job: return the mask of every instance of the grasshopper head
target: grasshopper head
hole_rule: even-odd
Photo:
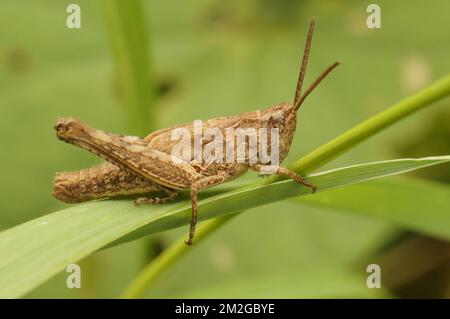
[[[277,104],[273,106],[266,110],[262,111],[261,116],[262,123],[266,123],[266,127],[271,128],[279,128],[280,130],[284,129],[289,122],[296,121],[296,118],[293,105],[289,103],[283,102],[284,103]]]
[[[280,144],[280,160],[284,159],[288,152],[291,144],[296,127],[297,120],[296,117],[298,110],[306,98],[314,89],[339,63],[336,62],[327,68],[311,85],[302,95],[302,89],[310,52],[313,33],[315,26],[315,18],[313,18],[310,23],[301,66],[295,92],[294,100],[292,104],[288,103],[282,103],[273,106],[262,113],[262,119],[268,128],[279,128]]]
[[[261,112],[261,121],[264,127],[268,128],[272,133],[272,129],[277,129],[279,136],[279,157],[280,162],[285,158],[289,150],[293,137],[296,127],[297,120],[296,117],[296,113],[292,104],[288,103],[281,103],[273,106],[268,109]]]

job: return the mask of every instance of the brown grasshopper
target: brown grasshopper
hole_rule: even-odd
[[[190,158],[175,161],[171,152],[175,143],[172,137],[173,130],[182,128],[192,133],[194,129],[193,122],[153,132],[145,138],[118,135],[94,129],[75,119],[58,119],[55,128],[59,139],[87,150],[105,159],[107,162],[95,167],[74,172],[57,173],[54,183],[54,196],[62,201],[71,203],[121,195],[144,194],[163,192],[165,196],[140,197],[135,200],[136,205],[163,203],[173,200],[181,190],[190,190],[192,210],[189,237],[185,244],[192,245],[197,221],[197,194],[201,191],[213,186],[232,180],[246,173],[249,169],[260,172],[269,166],[257,159],[252,162],[247,155],[243,161],[237,161],[234,154],[232,162],[218,163],[195,161],[194,154]],[[293,103],[279,103],[265,110],[212,119],[203,124],[202,132],[211,127],[225,132],[227,128],[252,129],[276,129],[279,134],[279,163],[287,156],[296,127],[296,114],[305,99],[314,89],[339,63],[334,63],[323,72],[302,95],[302,87],[308,60],[315,23],[314,17],[310,24]],[[292,179],[304,186],[311,188],[314,194],[316,188],[299,175],[282,166],[271,166],[272,172]],[[210,140],[201,138],[201,144],[206,145]],[[230,146],[235,150],[237,145]]]

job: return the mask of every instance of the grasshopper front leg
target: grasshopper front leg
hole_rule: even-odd
[[[254,164],[256,165],[250,165],[251,169],[261,173],[261,172],[264,168],[268,168],[265,170],[268,171],[270,170],[275,172],[274,173],[279,175],[288,177],[300,184],[311,189],[313,194],[317,191],[317,187],[309,183],[306,179],[292,171],[284,167],[280,166],[270,166],[258,164]]]

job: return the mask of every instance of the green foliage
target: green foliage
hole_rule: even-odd
[[[330,208],[331,207],[343,212],[366,215],[396,224],[405,228],[445,240],[450,240],[449,214],[450,208],[450,189],[449,185],[407,178],[409,179],[383,180],[346,187],[323,193],[314,196],[298,198],[302,203]]]
[[[408,159],[362,164],[312,175],[308,178],[321,191],[371,180],[402,173],[421,168],[450,161],[450,156],[443,156],[418,159]],[[308,194],[308,188],[299,188],[295,182],[289,180],[266,185],[243,188],[216,196],[202,202],[199,207],[203,207],[202,212],[202,218],[218,217],[223,212],[235,212],[265,204],[289,197]],[[145,292],[159,276],[163,272],[182,255],[188,252],[189,248],[185,247],[182,239],[164,253],[156,258],[141,274],[125,293],[123,297],[132,298],[142,297]],[[427,223],[423,224],[415,223],[414,225],[417,230],[426,232],[431,235],[440,235],[450,240],[450,230],[441,226],[450,224],[450,218],[443,207],[439,206],[439,209],[426,216]],[[223,217],[205,225],[199,229],[200,236],[197,236],[197,241],[208,235],[222,224],[228,221],[230,217]],[[411,225],[406,221],[411,217],[403,215],[403,219],[399,218],[406,225]],[[443,197],[442,201],[450,208],[450,202]],[[389,210],[378,210],[383,213],[390,214]],[[441,195],[449,195],[449,191],[447,190]],[[417,219],[422,222],[422,216]],[[416,215],[423,214],[423,210]],[[189,204],[186,209],[190,209]]]
[[[189,224],[191,209],[190,204],[185,202],[147,207],[135,207],[132,201],[118,200],[87,203],[42,217],[5,231],[0,234],[0,250],[2,254],[0,265],[0,297],[16,297],[22,295],[61,270],[67,265],[80,259],[112,243],[120,243],[180,226]],[[309,194],[310,190],[289,180],[262,186],[240,188],[199,201],[199,209],[203,220],[259,206],[290,197]],[[410,171],[416,169],[450,161],[450,156],[444,156],[412,160],[410,159],[363,164],[316,174],[309,177],[310,181],[317,186],[320,191]],[[430,219],[429,224],[442,222],[442,219]],[[444,220],[446,225],[450,224],[450,217]],[[450,234],[447,229],[446,237],[450,238]]]
[[[76,116],[97,127],[114,132],[147,134],[150,130],[200,118],[204,119],[259,109],[292,97],[305,32],[310,16],[316,15],[319,21],[307,77],[307,82],[335,59],[343,62],[342,67],[313,93],[299,114],[299,124],[287,164],[318,145],[329,148],[324,142],[381,110],[388,104],[412,93],[433,79],[446,74],[450,67],[446,9],[448,5],[436,0],[411,5],[406,16],[402,2],[382,1],[384,27],[380,30],[365,29],[365,4],[349,2],[335,5],[286,1],[226,1],[198,0],[182,3],[151,1],[142,6],[135,2],[126,7],[119,1],[98,2],[77,0],[82,9],[82,30],[65,29],[65,4],[46,0],[33,3],[10,1],[2,3],[0,37],[2,61],[0,65],[0,139],[5,155],[0,160],[1,186],[0,229],[5,229],[65,207],[50,196],[54,171],[81,169],[100,162],[97,158],[56,141],[51,127],[58,116]],[[366,292],[360,268],[353,268],[357,259],[372,253],[404,228],[446,239],[447,186],[410,180],[404,181],[374,181],[259,207],[232,219],[224,228],[218,220],[210,221],[214,227],[199,230],[215,232],[208,240],[190,250],[182,260],[176,255],[163,280],[155,281],[148,297],[173,297],[256,296],[255,286],[269,297],[325,297],[329,296],[372,297],[387,296],[385,291],[377,295]],[[67,290],[64,272],[32,292],[30,297],[116,297],[145,261],[152,260],[147,242],[138,241],[97,252],[82,260],[83,278],[90,278],[81,290]],[[448,143],[427,151],[428,138],[422,138],[422,148],[404,156],[398,154],[398,143],[404,147],[418,141],[416,134],[427,119],[448,106],[444,101],[414,117],[402,122],[333,162],[332,167],[398,157],[420,157],[429,154],[448,154]],[[17,253],[35,266],[21,275],[20,292],[27,291],[64,267],[64,263],[85,256],[87,250],[77,256],[59,255],[58,266],[40,257],[41,251],[22,251],[16,246]],[[92,203],[68,209],[74,211],[106,206],[128,225],[127,214],[136,222],[133,207],[127,201]],[[35,234],[33,240],[46,250],[45,243],[63,250],[71,246],[65,234],[41,242],[44,233]],[[186,232],[183,228],[158,235],[163,247]],[[1,246],[0,259],[5,268],[14,259],[2,259],[6,246]],[[447,166],[437,165],[434,175],[444,176]],[[424,25],[417,23],[425,13],[434,18]],[[420,80],[412,90],[407,76],[412,69],[412,79]],[[84,213],[74,213],[70,220],[77,223]],[[9,273],[0,268],[0,275],[5,281]],[[100,233],[90,233],[95,237],[108,242]],[[147,48],[149,34],[152,42],[151,53]],[[311,157],[323,164],[321,154]],[[367,137],[354,135],[355,141],[359,142]],[[134,232],[134,238],[148,233]],[[117,104],[124,104],[125,112],[121,111]],[[186,209],[183,222],[189,217]],[[156,238],[150,242],[159,245]]]
[[[123,98],[129,125],[130,133],[143,135],[156,126],[150,122],[154,119],[152,105],[154,93],[154,86],[152,82],[149,60],[148,45],[149,35],[147,31],[146,19],[143,15],[141,1],[137,0],[122,1],[118,0],[102,0],[102,6],[105,16],[105,20],[112,46],[112,50],[116,60],[117,72],[116,79],[120,83],[118,94]]]

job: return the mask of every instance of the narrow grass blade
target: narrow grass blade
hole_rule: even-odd
[[[186,201],[164,205],[137,207],[129,200],[89,202],[38,218],[0,233],[0,298],[21,296],[60,271],[70,264],[106,246],[132,240],[147,235],[188,224],[190,219],[191,207]],[[271,184],[253,187],[245,187],[204,199],[199,202],[200,218],[204,220],[267,204],[290,197],[309,194],[310,190],[300,186],[292,181],[287,180]],[[440,156],[420,159],[408,159],[365,164],[334,170],[310,176],[311,182],[318,186],[319,191],[405,172],[450,161],[450,156]]]
[[[154,126],[151,121],[154,119],[151,106],[154,98],[154,88],[151,73],[151,66],[149,61],[148,38],[146,19],[141,1],[137,0],[122,1],[118,0],[102,0],[101,2],[106,24],[106,28],[108,32],[115,61],[116,71],[116,78],[119,84],[119,95],[124,101],[129,127],[131,133],[141,135],[146,134],[151,131]]]
[[[351,186],[345,187],[338,187],[338,189],[321,192],[314,196],[299,196],[294,199],[308,203],[339,208],[353,208],[358,207],[359,198],[368,199],[368,203],[374,203],[369,207],[364,204],[359,206],[359,212],[380,214],[380,207],[384,208],[382,216],[389,220],[394,220],[407,227],[433,235],[450,239],[450,216],[447,212],[450,202],[447,189],[442,189],[422,203],[418,203],[424,196],[419,196],[412,200],[419,210],[430,204],[428,213],[420,215],[416,220],[407,215],[409,206],[403,205],[401,199],[407,196],[409,188],[405,189],[400,188],[383,190],[385,195],[390,190],[390,198],[396,198],[396,194],[403,196],[396,199],[401,202],[395,200],[379,203],[383,200],[376,195],[380,193],[380,188],[372,192],[353,193],[346,190],[353,188],[365,188],[367,184],[372,186],[373,182],[360,184],[361,182],[396,174],[413,170],[417,168],[418,160],[423,165],[427,166],[427,160],[439,160],[448,161],[450,157],[435,157],[426,159],[419,160],[411,159],[387,161],[352,166],[313,175],[310,179],[323,190],[326,187],[332,188],[346,184]],[[127,288],[122,295],[123,298],[141,298],[161,274],[190,250],[183,246],[183,239],[174,243],[155,259],[150,262],[134,281]],[[208,221],[197,230],[202,235],[196,238],[201,241],[204,236],[209,234],[228,221],[228,215]],[[341,198],[332,194],[345,191],[348,197]],[[387,215],[398,215],[397,219]],[[394,213],[390,207],[397,209]],[[335,199],[338,204],[333,204]],[[438,200],[431,204],[430,201]],[[317,180],[323,178],[322,182]],[[417,194],[417,190],[412,194]],[[349,185],[354,183],[358,185]]]
[[[428,234],[435,237],[450,241],[450,185],[415,179],[397,179],[384,179],[337,189],[321,193],[316,196],[298,197],[293,200],[312,205],[333,208],[339,211],[373,217],[388,222],[392,222],[408,229]]]

